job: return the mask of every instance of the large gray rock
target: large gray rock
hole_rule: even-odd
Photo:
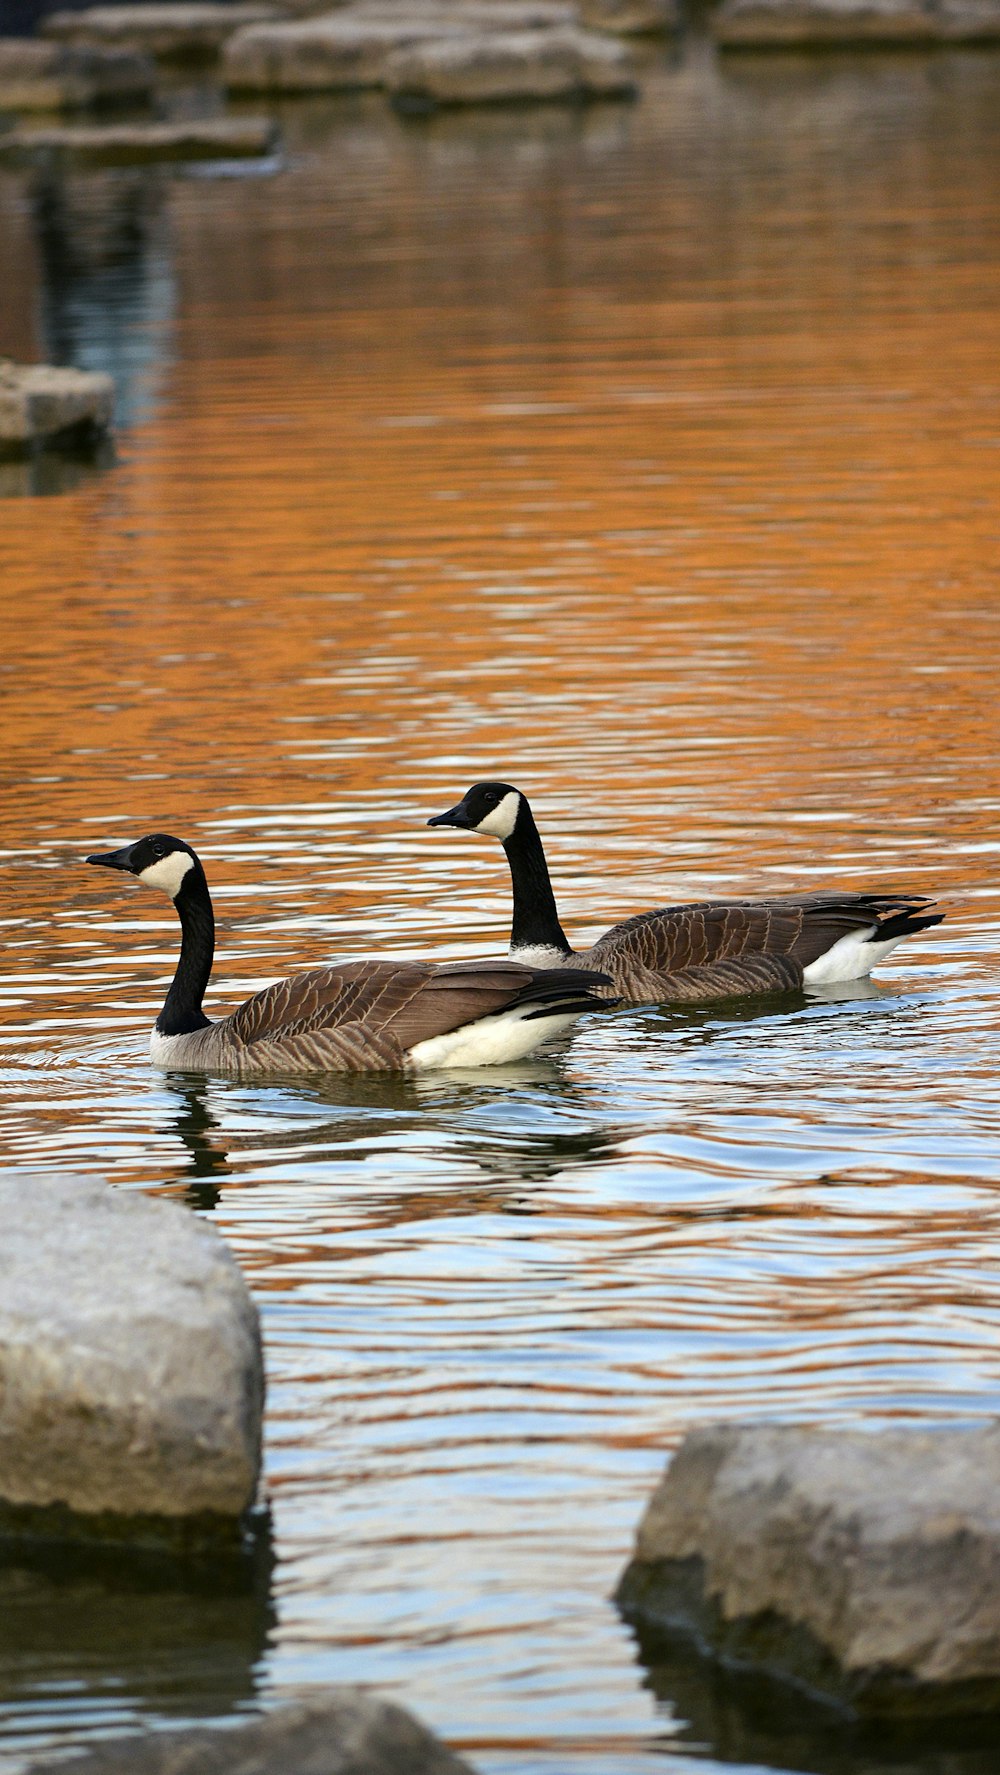
[[[649,1504],[617,1596],[626,1613],[655,1628],[684,1631],[728,1660],[759,1665],[827,1693],[865,1713],[984,1711],[1000,1708],[1000,1424],[979,1429],[897,1430],[867,1433],[794,1426],[722,1425],[689,1433]]]
[[[55,109],[87,106],[109,101],[147,99],[155,82],[155,65],[146,57],[133,52],[47,42],[38,38],[0,38],[0,109]]]
[[[258,1318],[240,1271],[216,1231],[181,1207],[85,1180],[34,1176],[0,1180],[0,1500],[5,1522],[66,1533],[124,1538],[150,1529],[235,1538],[239,1521],[256,1496],[260,1459],[263,1382]]]
[[[161,0],[157,3],[99,5],[79,11],[55,12],[43,20],[40,29],[45,36],[74,43],[136,48],[161,58],[196,58],[215,55],[228,36],[243,25],[278,16],[281,9],[262,0],[237,0],[229,5],[212,0]]]
[[[563,28],[556,30],[471,35],[420,42],[395,52],[386,63],[383,82],[398,107],[415,109],[436,106],[633,96],[637,88],[631,55],[622,43],[596,33]]]
[[[257,117],[190,119],[169,123],[134,123],[110,125],[71,125],[17,129],[0,137],[0,160],[17,165],[59,165],[66,162],[96,165],[134,164],[156,161],[223,160],[260,158],[270,154],[277,142],[277,129],[270,119]]]
[[[114,1739],[75,1758],[33,1763],[25,1775],[177,1775],[323,1775],[474,1775],[469,1764],[454,1754],[408,1712],[354,1687],[334,1687],[321,1700],[285,1707],[233,1729],[198,1728]]]
[[[867,44],[882,45],[944,41],[985,41],[1000,38],[1000,0],[723,0],[710,25],[719,44],[727,48],[759,49]]]
[[[0,453],[21,450],[64,434],[85,429],[92,433],[105,432],[111,422],[115,386],[110,375],[48,365],[20,365],[0,358]],[[0,1287],[0,1313],[3,1306],[4,1290]]]

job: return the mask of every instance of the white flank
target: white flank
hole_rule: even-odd
[[[475,828],[477,832],[497,837],[502,841],[508,839],[514,831],[522,796],[516,791],[510,790],[500,802]]]
[[[560,1032],[575,1022],[579,1012],[554,1012],[550,1015],[526,1021],[520,1009],[516,1008],[475,1021],[445,1035],[420,1042],[408,1052],[408,1065],[418,1069],[479,1066],[501,1064],[522,1058],[547,1038]]]
[[[821,956],[804,968],[803,977],[807,984],[824,985],[864,978],[904,937],[898,936],[883,942],[872,942],[868,940],[877,927],[873,924],[865,930],[850,933],[839,939]]]
[[[138,878],[146,885],[162,889],[172,898],[176,898],[185,875],[194,865],[194,857],[185,851],[172,851],[165,857],[148,866],[138,874]]]

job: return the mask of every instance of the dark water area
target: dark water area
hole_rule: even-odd
[[[76,172],[46,179],[0,170],[0,352],[113,370],[121,402],[114,460],[38,486],[37,465],[1,464],[0,1153],[25,1174],[66,1168],[169,1197],[211,1218],[237,1254],[262,1313],[270,1380],[265,1468],[274,1511],[274,1566],[260,1589],[218,1597],[152,1578],[140,1610],[120,1575],[3,1570],[0,1583],[0,1756],[5,1767],[142,1722],[223,1719],[349,1679],[409,1704],[488,1775],[642,1775],[643,1771],[798,1769],[829,1775],[987,1775],[992,1745],[864,1742],[633,1637],[610,1601],[647,1494],[686,1427],[723,1417],[948,1424],[995,1416],[1000,1402],[1000,889],[996,687],[1000,665],[1000,55],[986,51],[718,60],[696,37],[648,61],[638,103],[398,121],[376,95],[277,106],[284,148],[270,167]],[[572,938],[663,901],[820,887],[903,888],[938,896],[948,921],[897,949],[868,991],[688,1010],[647,1006],[588,1021],[551,1053],[501,1072],[249,1084],[153,1073],[146,1042],[177,952],[172,908],[80,861],[150,829],[180,832],[204,855],[221,925],[210,1008],[332,956],[497,954],[506,944],[510,890],[499,846],[424,823],[484,775],[517,782],[533,797]],[[164,108],[220,107],[216,90],[176,78]]]

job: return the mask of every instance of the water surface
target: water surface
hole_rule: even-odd
[[[0,514],[5,613],[2,677],[3,1155],[26,1173],[69,1168],[169,1196],[213,1218],[242,1263],[263,1315],[270,1379],[266,1459],[278,1557],[267,1594],[189,1597],[162,1583],[140,1610],[85,1572],[16,1574],[0,1646],[5,1761],[143,1720],[223,1719],[336,1680],[361,1680],[413,1706],[489,1775],[632,1775],[691,1766],[988,1775],[996,1750],[874,1749],[768,1723],[632,1637],[608,1602],[646,1495],[685,1428],[723,1415],[848,1423],[976,1421],[998,1406],[998,1051],[997,478],[1000,442],[1000,57],[988,52],[715,63],[696,42],[649,72],[640,104],[398,123],[376,98],[282,107],[286,158],[266,177],[93,172],[43,186],[0,175],[5,351],[114,368],[123,400],[117,465],[43,499],[10,476]],[[81,866],[82,855],[157,828],[181,833],[203,852],[221,917],[214,1003],[336,954],[474,955],[503,948],[510,898],[499,846],[423,825],[482,775],[513,779],[532,794],[573,937],[662,900],[821,886],[904,887],[942,897],[949,922],[896,952],[873,994],[682,1012],[650,1006],[587,1022],[557,1050],[507,1073],[254,1085],[153,1074],[144,1045],[177,948],[168,904]]]

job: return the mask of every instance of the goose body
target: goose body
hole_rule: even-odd
[[[429,820],[431,826],[451,826],[496,837],[504,846],[512,876],[513,910],[510,956],[535,968],[598,970],[610,978],[613,992],[628,1002],[680,1002],[718,999],[864,978],[904,937],[942,921],[924,897],[850,893],[820,893],[760,900],[742,899],[699,902],[651,910],[613,926],[588,951],[574,951],[562,930],[540,836],[526,796],[508,783],[477,782],[454,808]]]
[[[181,840],[156,833],[114,852],[87,857],[88,863],[126,872],[170,895],[181,921],[182,941],[176,972],[151,1036],[150,1055],[156,1065],[182,1070],[252,1075],[480,1066],[517,1060],[605,1000],[611,983],[603,977],[585,981],[576,969],[536,969],[511,960],[435,964],[422,961],[362,961],[326,967],[287,978],[255,994],[227,1016],[212,1022],[201,1009],[214,955],[214,913],[205,874],[197,854]]]

